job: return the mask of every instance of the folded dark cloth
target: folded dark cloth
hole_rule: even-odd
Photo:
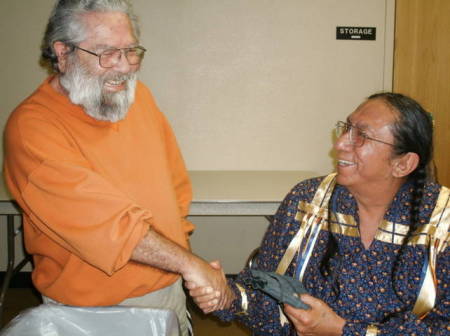
[[[299,295],[307,293],[307,292],[302,283],[296,279],[288,276],[278,274],[273,272],[269,272],[254,270],[249,270],[251,276],[245,279],[244,283],[254,289],[262,291],[274,298],[279,302],[286,303],[297,308],[304,309],[308,309],[311,307],[300,300]]]

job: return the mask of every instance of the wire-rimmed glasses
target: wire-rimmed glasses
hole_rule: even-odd
[[[72,45],[74,49],[78,49],[95,56],[99,57],[99,65],[104,68],[111,68],[118,64],[121,60],[122,54],[124,54],[130,66],[140,64],[143,58],[146,51],[144,47],[140,46],[124,48],[109,48],[105,50],[100,53],[96,53],[92,51],[82,48],[76,45]]]
[[[367,139],[388,145],[393,146],[395,145],[369,136],[362,130],[348,122],[338,121],[335,126],[336,128],[336,134],[339,139],[343,135],[348,133],[350,143],[356,147],[362,146]]]

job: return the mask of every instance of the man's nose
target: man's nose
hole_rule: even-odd
[[[123,50],[121,50],[121,54],[117,62],[114,66],[113,68],[117,71],[123,73],[128,73],[130,72],[132,67],[129,63],[125,54]]]
[[[339,136],[334,143],[334,148],[337,150],[350,150],[353,148],[353,144],[351,140],[350,132],[347,132]]]

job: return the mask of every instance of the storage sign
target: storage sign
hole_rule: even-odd
[[[336,39],[339,40],[376,40],[376,27],[351,27],[338,26],[336,29]]]

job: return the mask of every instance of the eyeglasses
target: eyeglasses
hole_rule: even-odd
[[[336,124],[336,133],[338,138],[345,134],[349,133],[349,139],[350,143],[356,147],[359,147],[363,145],[366,139],[392,146],[394,146],[393,144],[377,139],[373,138],[369,136],[363,131],[350,123],[344,122],[339,120]]]
[[[107,49],[100,53],[97,53],[87,50],[76,45],[72,45],[74,49],[78,49],[90,54],[98,57],[100,66],[104,68],[111,68],[118,64],[121,60],[122,54],[124,54],[130,66],[140,64],[143,58],[146,51],[145,47],[139,46],[127,48],[111,48]]]

